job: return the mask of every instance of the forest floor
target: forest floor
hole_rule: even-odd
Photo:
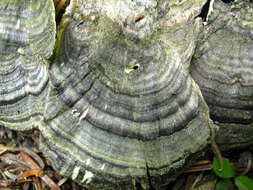
[[[3,190],[88,190],[72,181],[71,179],[61,176],[55,172],[39,150],[38,148],[39,140],[39,132],[25,133],[16,132],[0,126],[0,189]],[[212,170],[212,163],[214,155],[213,151],[208,151],[204,156],[199,159],[196,163],[185,170],[182,175],[179,176],[176,181],[163,188],[162,190],[220,190],[215,187],[221,178],[217,177]],[[222,152],[222,156],[229,159],[234,166],[238,175],[246,175],[252,179],[253,173],[253,147],[248,147],[245,149]],[[237,187],[234,185],[228,188],[228,190],[237,190]],[[141,190],[137,186],[135,190]]]

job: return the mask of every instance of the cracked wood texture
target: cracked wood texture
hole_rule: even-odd
[[[253,141],[253,64],[253,15],[253,5],[252,1],[246,1],[236,0],[227,4],[219,0],[213,3],[213,10],[208,17],[208,23],[205,27],[202,40],[200,42],[191,65],[191,75],[198,84],[210,110],[211,118],[218,122],[221,127],[217,137],[217,142],[232,147],[251,144]]]
[[[195,47],[195,43],[200,27],[199,19],[195,19],[205,2],[204,0],[165,1],[143,0],[145,1],[114,0],[102,1],[88,0],[71,1],[57,33],[56,52],[54,63],[50,67],[49,97],[45,107],[45,120],[40,127],[42,134],[41,149],[56,170],[90,189],[133,189],[136,182],[140,183],[143,189],[154,187],[159,188],[174,179],[182,171],[182,167],[199,152],[203,150],[210,141],[212,132],[214,128],[209,119],[208,108],[204,102],[199,89],[190,76],[187,68]],[[136,67],[130,72],[125,72],[128,67]]]
[[[37,123],[44,117],[42,117],[44,110],[43,106],[47,93],[46,87],[48,80],[47,59],[52,54],[55,38],[55,33],[54,10],[52,0],[35,0],[31,1],[19,0],[1,0],[0,3],[0,124],[14,129],[23,130],[29,129],[37,125]]]

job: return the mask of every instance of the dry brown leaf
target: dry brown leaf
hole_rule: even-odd
[[[42,176],[41,178],[43,181],[44,182],[52,189],[50,190],[60,190],[60,189],[56,183],[50,178],[46,175]]]
[[[13,165],[20,168],[20,170],[26,170],[30,169],[28,165],[27,167],[27,164],[21,160],[20,159],[17,155],[9,153],[7,153],[5,154],[1,156],[0,155],[0,159],[1,161],[10,165]]]
[[[5,176],[9,179],[15,181],[18,177],[19,176],[15,174],[10,172],[11,171],[6,170],[3,172],[4,176]]]
[[[32,159],[36,161],[36,164],[37,162],[41,169],[44,169],[45,165],[41,157],[32,150],[28,148],[25,147],[21,150],[23,151],[30,155],[32,158]]]
[[[30,168],[31,169],[41,169],[39,165],[25,152],[23,151],[22,150],[19,154],[22,161],[26,163]]]
[[[30,169],[32,170],[28,170],[24,172],[20,175],[20,178],[25,178],[29,177],[34,176],[40,177],[44,175],[44,172],[40,169]]]

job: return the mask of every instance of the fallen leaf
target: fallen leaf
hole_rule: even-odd
[[[39,165],[25,152],[23,151],[22,150],[19,154],[22,161],[24,161],[30,168],[31,169],[41,169]]]
[[[21,174],[20,177],[21,178],[25,178],[29,177],[34,176],[40,177],[44,175],[44,172],[40,169],[33,169],[26,171]]]
[[[25,147],[21,150],[23,151],[30,155],[32,158],[32,159],[36,161],[41,169],[42,169],[46,166],[45,165],[43,161],[39,155],[37,154],[32,150],[28,148]]]
[[[60,189],[56,183],[50,178],[46,175],[42,176],[41,178],[43,181],[44,182],[52,189],[50,190],[60,190]]]

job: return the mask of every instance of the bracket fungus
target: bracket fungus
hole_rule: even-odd
[[[192,77],[198,84],[210,110],[211,118],[217,121],[221,127],[216,140],[221,144],[228,146],[234,147],[251,144],[253,141],[253,64],[253,40],[252,36],[253,30],[253,3],[250,1],[244,1],[236,0],[231,2],[225,3],[220,0],[214,2],[212,11],[209,16],[209,24],[207,24],[202,39],[201,39],[190,68]]]
[[[250,15],[252,3],[239,1],[225,4],[221,1],[214,2],[214,11],[208,15],[210,24],[205,25],[199,16],[204,5],[210,1],[200,0],[71,0],[56,31],[53,0],[1,0],[0,8],[0,124],[16,130],[38,129],[41,134],[40,149],[56,170],[90,189],[133,189],[136,181],[145,189],[152,187],[159,188],[173,180],[182,172],[182,168],[196,158],[213,139],[216,128],[209,116],[209,107],[212,115],[226,120],[237,121],[242,126],[245,122],[249,127],[252,122],[252,106],[251,37],[252,33]],[[238,11],[237,2],[242,9]],[[227,21],[227,15],[233,15]],[[225,9],[219,9],[219,4]],[[206,53],[203,49],[209,49]],[[233,41],[228,42],[231,37]]]
[[[8,1],[4,0],[0,2],[0,89],[0,124],[13,129],[22,130],[30,129],[38,125],[39,121],[43,119],[43,114],[44,110],[43,105],[46,100],[47,95],[48,71],[48,65],[47,60],[52,54],[55,38],[55,28],[53,3],[51,0],[39,1],[41,0],[27,1],[12,0]]]
[[[60,173],[71,177],[80,183],[93,189],[115,189],[119,186],[129,189],[133,188],[133,180],[139,182],[144,189],[166,184],[176,176],[188,159],[201,150],[210,142],[214,127],[209,119],[208,109],[201,95],[200,91],[184,66],[188,64],[194,49],[194,44],[200,23],[194,20],[194,16],[171,22],[169,21],[170,15],[160,16],[157,10],[165,8],[154,1],[146,1],[142,3],[135,1],[113,1],[101,3],[100,1],[80,1],[74,5],[74,0],[68,9],[60,27],[60,38],[58,39],[55,60],[50,69],[51,83],[49,97],[46,104],[45,121],[42,128],[42,141],[41,148],[46,156]],[[145,17],[136,22],[135,16],[145,11]],[[138,65],[136,69],[126,72],[126,68],[132,67]],[[199,1],[195,5],[201,7]],[[189,38],[181,42],[185,36]],[[171,40],[176,30],[176,36]],[[188,5],[186,1],[181,5]],[[192,12],[197,15],[199,11]],[[184,50],[188,51],[181,54]]]

